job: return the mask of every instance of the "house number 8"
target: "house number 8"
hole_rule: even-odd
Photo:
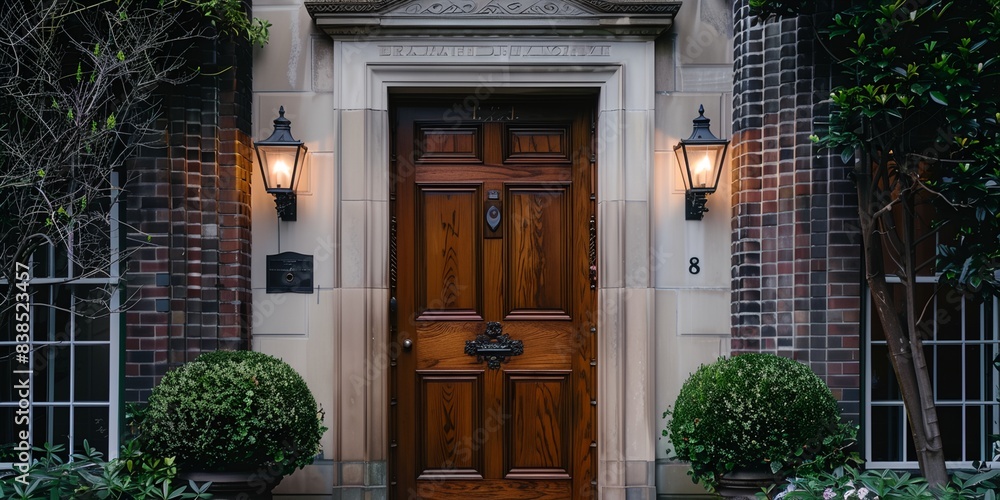
[[[699,274],[701,270],[699,266],[700,260],[696,257],[692,257],[689,261],[689,267],[688,269],[689,273],[694,275]]]

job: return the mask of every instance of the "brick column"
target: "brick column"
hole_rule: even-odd
[[[126,401],[142,401],[168,369],[190,360],[205,351],[249,348],[251,329],[250,243],[250,177],[252,167],[250,129],[252,93],[251,48],[245,42],[203,42],[191,65],[200,62],[203,74],[185,85],[163,89],[161,126],[164,133],[157,147],[146,148],[130,165],[126,185],[127,208],[125,217],[130,247],[128,251],[125,375]]]
[[[815,26],[826,27],[830,10],[810,16],[755,22],[745,0],[734,3],[735,40],[734,45],[733,199],[732,352],[774,352],[806,363],[831,386],[847,416],[857,417],[860,379],[860,239],[855,189],[848,177],[849,168],[837,156],[813,146],[810,135],[820,134],[829,114],[829,94],[833,77],[828,57],[816,39]]]

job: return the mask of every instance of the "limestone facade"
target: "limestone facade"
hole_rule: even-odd
[[[701,103],[716,135],[731,138],[733,91],[732,6],[723,0],[679,1],[675,17],[663,15],[648,22],[666,28],[660,35],[634,18],[631,25],[609,27],[606,20],[628,18],[621,14],[601,16],[595,2],[548,2],[558,15],[526,11],[475,17],[457,8],[485,9],[487,2],[395,2],[381,24],[372,24],[373,16],[313,16],[300,0],[257,0],[253,14],[271,21],[271,43],[255,50],[253,65],[253,139],[268,137],[279,106],[284,106],[294,136],[308,144],[309,152],[298,195],[298,221],[280,222],[256,171],[252,177],[252,348],[282,357],[303,374],[327,415],[322,458],[284,481],[278,492],[353,498],[386,498],[387,470],[388,277],[389,107],[393,95],[436,90],[475,99],[498,94],[597,92],[597,171],[599,300],[598,405],[599,498],[653,498],[658,494],[700,493],[681,465],[668,463],[661,414],[671,404],[682,382],[698,365],[730,352],[731,184],[722,181],[703,221],[684,220],[684,192],[672,150],[677,141],[688,136]],[[314,255],[315,287],[313,294],[266,294],[264,257],[284,250]],[[325,2],[308,2],[315,15]],[[698,258],[697,275],[691,271],[691,258]],[[355,21],[360,29],[344,28]]]

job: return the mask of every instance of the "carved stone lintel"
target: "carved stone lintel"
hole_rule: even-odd
[[[556,14],[580,15],[590,11],[605,14],[653,14],[674,17],[680,9],[681,2],[677,1],[655,2],[637,1],[589,0],[539,0],[534,2],[513,0],[313,0],[304,2],[307,10],[313,17],[320,14],[367,13],[386,13],[391,10],[411,14],[496,14],[500,13],[513,14]],[[393,9],[402,5],[401,9]]]
[[[476,16],[515,15],[550,15],[573,16],[585,15],[589,13],[574,4],[563,0],[543,0],[520,2],[512,2],[501,0],[413,0],[392,13],[418,16],[427,15],[452,15],[456,14]]]
[[[441,35],[500,34],[564,34],[577,36],[583,34],[608,34],[642,36],[655,36],[670,27],[681,5],[678,1],[552,0],[311,0],[304,2],[307,10],[321,29],[334,36],[363,36],[368,39],[391,35],[432,33]]]
[[[407,2],[404,0],[353,0],[347,1],[325,0],[318,0],[316,1],[306,1],[305,4],[308,12],[314,17],[318,14],[364,13],[375,12],[379,12],[396,5]]]
[[[590,6],[603,13],[642,14],[651,14],[668,15],[672,18],[677,14],[681,6],[681,2],[630,2],[599,0],[578,0],[582,3]]]

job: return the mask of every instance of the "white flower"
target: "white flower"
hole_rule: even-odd
[[[836,495],[832,488],[826,488],[823,493],[823,496],[824,500],[832,500]]]
[[[867,496],[869,492],[868,488],[862,487],[857,490],[857,494],[858,498],[862,500],[866,499]]]
[[[774,498],[774,500],[779,500],[783,498],[789,493],[796,490],[794,484],[790,483],[789,483],[785,489],[784,491],[778,493]]]

